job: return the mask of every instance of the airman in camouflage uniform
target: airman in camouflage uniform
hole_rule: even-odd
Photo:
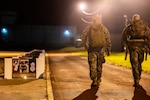
[[[134,80],[134,85],[132,86],[139,86],[139,82],[141,78],[142,69],[142,65],[141,67],[143,60],[144,62],[144,51],[148,48],[150,48],[150,29],[146,23],[142,20],[140,19],[140,15],[136,14],[134,15],[133,15],[131,23],[126,27],[124,29],[122,35],[123,43],[124,41],[125,45],[127,45],[130,55],[130,62],[132,67],[132,71]]]
[[[104,55],[104,51],[106,51],[106,54],[109,56],[110,55],[111,47],[110,35],[109,32],[105,26],[101,23],[100,22],[100,17],[99,15],[95,15],[93,18],[93,23],[85,28],[83,31],[81,38],[82,38],[82,44],[88,52],[88,60],[90,72],[90,76],[91,80],[93,80],[92,84],[90,85],[93,86],[99,86],[100,81],[101,83],[102,68],[102,64],[105,63]]]

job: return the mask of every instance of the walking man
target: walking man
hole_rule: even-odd
[[[130,62],[132,67],[132,71],[134,80],[134,85],[132,86],[136,87],[139,86],[139,82],[141,78],[142,68],[142,63],[144,60],[144,53],[146,49],[147,51],[147,48],[150,48],[150,29],[146,23],[142,20],[140,19],[140,15],[136,14],[134,15],[133,15],[131,23],[126,27],[125,27],[123,31],[122,36],[123,41],[128,48],[130,55]]]
[[[95,15],[94,17],[93,15],[93,20],[92,24],[88,26],[84,29],[82,34],[81,36],[82,40],[82,44],[88,52],[88,61],[90,72],[90,77],[93,82],[92,82],[91,86],[99,86],[100,81],[101,83],[102,69],[102,64],[105,63],[104,53],[106,50],[106,54],[109,56],[111,51],[111,47],[110,34],[108,30],[101,22],[101,16],[97,15]]]

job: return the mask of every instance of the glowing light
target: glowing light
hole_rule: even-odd
[[[71,33],[67,30],[63,33],[67,36],[71,35],[69,34]]]
[[[7,28],[2,28],[1,30],[2,34],[7,35],[8,33],[8,32]]]
[[[25,79],[27,79],[27,76],[22,77]]]
[[[81,3],[79,6],[80,9],[83,10],[86,8],[85,4]]]

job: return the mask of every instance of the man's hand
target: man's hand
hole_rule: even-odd
[[[110,52],[109,48],[106,48],[106,52],[105,50],[107,56],[110,56],[111,52]]]
[[[147,53],[148,54],[150,55],[150,47],[148,47],[145,49]]]
[[[88,45],[84,46],[85,50],[88,50],[88,46],[86,46]]]
[[[109,56],[110,56],[111,52],[106,52],[106,55]]]

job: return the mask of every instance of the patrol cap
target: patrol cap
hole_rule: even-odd
[[[140,15],[138,14],[134,14],[132,17],[132,21],[136,20],[140,20]]]

